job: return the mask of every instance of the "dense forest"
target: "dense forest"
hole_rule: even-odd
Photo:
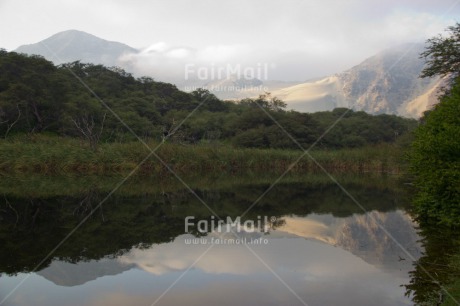
[[[39,56],[31,56],[0,50],[0,135],[6,139],[17,134],[42,133],[67,137],[80,137],[88,141],[94,150],[100,142],[126,142],[135,138],[134,134],[144,139],[192,144],[215,142],[228,144],[238,147],[267,148],[294,148],[298,147],[282,130],[275,121],[294,137],[302,146],[307,147],[316,141],[339,117],[343,116],[338,125],[316,144],[320,148],[360,147],[372,144],[390,143],[416,127],[417,121],[384,114],[375,116],[342,108],[331,111],[308,114],[285,110],[287,104],[268,93],[257,98],[248,98],[237,102],[221,100],[208,91],[201,89],[188,93],[181,91],[174,85],[156,81],[147,77],[136,78],[119,68],[75,62],[56,66]]]
[[[421,119],[421,123],[414,133],[414,137],[409,155],[410,167],[411,172],[414,176],[414,184],[417,191],[413,200],[413,206],[422,231],[422,235],[428,234],[424,240],[425,256],[421,258],[416,268],[412,273],[411,285],[406,288],[414,293],[414,301],[421,305],[457,305],[460,300],[460,254],[458,230],[460,223],[460,72],[460,22],[448,28],[448,35],[438,35],[428,40],[426,51],[420,55],[426,59],[427,64],[422,73],[421,77],[427,77],[438,76],[443,77],[447,84],[442,90],[438,104],[424,114]]]
[[[415,201],[415,207],[422,221],[437,224],[441,223],[456,227],[460,226],[460,91],[460,23],[448,28],[449,36],[437,36],[428,40],[428,47],[422,55],[427,59],[427,65],[422,73],[422,77],[441,76],[449,82],[441,96],[437,105],[425,113],[421,125],[415,130],[415,137],[410,155],[411,169],[416,178],[416,184],[418,191]]]

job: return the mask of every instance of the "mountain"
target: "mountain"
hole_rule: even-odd
[[[207,89],[221,99],[228,100],[238,100],[250,97],[257,96],[266,92],[279,89],[296,84],[295,82],[271,81],[262,81],[259,79],[233,75],[228,78],[214,80],[203,84],[197,83],[192,89],[199,87]]]
[[[342,73],[320,79],[273,91],[272,94],[287,102],[289,108],[300,111],[310,112],[328,110],[338,107],[347,107],[357,110],[361,110],[374,114],[379,114],[383,113],[400,115],[408,117],[418,117],[436,102],[437,89],[443,81],[437,78],[431,79],[420,79],[419,76],[424,66],[424,60],[419,58],[419,54],[423,51],[424,44],[407,44],[389,49],[367,59],[360,64]]]
[[[134,265],[126,265],[118,262],[118,261],[108,258],[104,258],[100,260],[83,261],[76,263],[72,263],[64,261],[58,260],[53,261],[48,267],[35,273],[39,275],[56,284],[56,285],[69,287],[81,285],[88,282],[104,276],[115,275],[119,274],[134,268]]]
[[[269,81],[232,77],[222,80],[215,80],[204,83],[190,80],[185,84],[181,81],[175,84],[186,91],[191,91],[197,88],[207,88],[218,97],[222,99],[237,100],[248,97],[255,97],[266,92],[270,92],[287,103],[289,109],[305,112],[311,112],[331,110],[337,107],[346,107],[367,112],[373,114],[387,113],[416,118],[437,102],[437,90],[443,83],[439,78],[429,79],[420,79],[419,75],[424,66],[424,60],[418,56],[424,49],[424,44],[406,44],[388,49],[341,73],[301,83],[295,82]],[[108,66],[119,66],[136,75],[135,69],[128,62],[120,60],[124,54],[139,54],[140,51],[122,43],[108,41],[75,29],[58,33],[42,41],[35,44],[21,46],[14,51],[18,52],[41,55],[57,64],[79,60],[96,64],[102,64]],[[161,80],[161,76],[156,77]]]
[[[322,215],[312,214],[307,218],[292,216],[283,218],[285,223],[278,231],[309,239],[315,239],[348,251],[372,265],[381,268],[386,271],[401,271],[405,274],[413,268],[411,258],[387,235],[389,234],[408,252],[417,260],[422,254],[422,249],[419,236],[414,228],[414,224],[411,218],[404,212],[398,210],[385,213],[374,211],[361,215],[354,215],[343,218],[335,218],[330,215]]]
[[[115,260],[108,258],[104,258],[100,260],[81,261],[77,263],[73,263],[57,260],[53,261],[48,267],[35,273],[47,279],[57,285],[70,287],[73,286],[77,286],[104,276],[116,275],[132,269],[135,265],[128,265],[122,264]]]
[[[118,60],[123,54],[128,53],[139,52],[136,49],[124,44],[105,40],[84,32],[75,30],[68,30],[56,34],[44,40],[34,44],[25,45],[18,47],[15,51],[19,53],[34,54],[41,55],[56,64],[60,64],[79,60],[83,62],[87,62],[97,64],[102,64],[106,66],[118,66]]]
[[[311,214],[306,217],[291,215],[282,217],[284,224],[265,237],[271,240],[270,245],[280,238],[285,240],[297,237],[319,241],[343,249],[371,265],[389,273],[404,276],[414,268],[412,258],[417,259],[422,255],[423,249],[420,242],[420,238],[409,215],[402,211],[397,210],[390,212],[384,212],[372,211],[362,215],[356,214],[342,218],[337,218],[330,214]],[[48,267],[36,273],[56,284],[62,286],[76,286],[106,276],[113,276],[135,268],[157,275],[185,270],[203,251],[203,245],[189,245],[183,242],[187,235],[180,235],[171,242],[162,244],[155,244],[148,248],[132,248],[129,252],[117,257],[109,257],[98,260],[82,261],[73,263],[57,260],[53,261]],[[235,273],[240,263],[232,260],[236,254],[238,258],[247,254],[244,248],[234,248],[235,245],[216,244],[213,250],[219,253],[218,258],[223,261],[203,261],[194,268],[202,268],[209,272],[216,269],[220,272]],[[229,233],[211,232],[206,239],[233,239],[235,234]],[[238,232],[240,239],[245,237],[249,240],[264,237],[262,232]],[[300,262],[305,262],[304,254],[297,254]],[[412,257],[408,256],[400,247],[404,248]],[[388,235],[389,234],[398,242],[396,243]],[[228,252],[228,247],[232,247],[232,251]]]

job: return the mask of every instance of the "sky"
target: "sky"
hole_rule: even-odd
[[[42,0],[38,1],[16,0],[0,0],[0,47],[11,51],[23,44],[35,43],[61,31],[72,29],[84,31],[108,40],[121,42],[144,51],[141,55],[134,55],[129,59],[137,64],[139,69],[167,61],[196,64],[194,69],[201,65],[216,66],[229,64],[255,67],[269,65],[268,79],[291,81],[305,80],[340,72],[387,48],[409,42],[423,42],[428,38],[444,31],[446,27],[455,23],[460,12],[460,0],[284,0],[164,0],[146,1],[96,0]]]

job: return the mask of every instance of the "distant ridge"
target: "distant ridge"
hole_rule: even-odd
[[[116,66],[118,63],[118,58],[122,55],[126,53],[138,52],[138,50],[122,43],[109,41],[100,38],[91,34],[82,31],[74,30],[67,30],[53,35],[45,40],[32,44],[19,46],[15,51],[19,53],[34,54],[42,56],[56,64],[60,64],[79,60],[83,62],[98,64],[102,64],[106,66]]]
[[[331,110],[336,107],[346,107],[365,111],[372,114],[393,114],[416,118],[421,116],[423,112],[437,102],[436,92],[442,81],[437,78],[429,79],[421,79],[419,76],[424,66],[424,60],[419,57],[424,48],[424,44],[407,44],[388,49],[341,73],[318,80],[307,82],[273,91],[272,94],[287,102],[289,108],[299,111],[309,112]]]
[[[345,107],[363,111],[373,114],[394,114],[407,117],[418,118],[428,109],[437,103],[437,89],[442,86],[442,81],[438,78],[420,80],[419,76],[425,64],[419,55],[424,49],[424,43],[417,44],[405,44],[385,50],[365,60],[361,63],[343,72],[330,76],[301,83],[276,81],[244,80],[233,78],[202,83],[179,84],[185,88],[195,88],[204,87],[209,89],[221,99],[236,100],[248,97],[255,97],[266,92],[270,92],[275,96],[285,101],[290,109],[302,112],[311,112],[331,110],[337,107]],[[68,30],[56,34],[38,43],[21,46],[14,51],[22,53],[41,55],[56,64],[78,61],[121,67],[132,73],[136,73],[126,61],[120,61],[124,54],[131,53],[137,53],[141,51],[122,43],[108,41],[87,33],[76,30]],[[237,86],[238,90],[229,90]],[[148,71],[143,73],[150,75]]]

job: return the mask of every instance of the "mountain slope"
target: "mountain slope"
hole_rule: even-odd
[[[277,97],[288,103],[288,108],[303,112],[314,112],[318,111],[331,110],[337,107],[349,107],[341,91],[339,79],[336,75],[315,81],[304,83],[281,89],[273,91],[272,95]]]
[[[405,110],[398,107],[408,101],[410,101],[432,89],[434,83],[429,79],[420,79],[419,76],[424,66],[424,60],[419,58],[419,54],[423,51],[423,44],[408,44],[382,52],[375,56],[368,59],[359,65],[343,73],[339,76],[344,95],[351,107],[373,113],[387,113],[405,115]]]
[[[367,59],[351,69],[335,75],[298,84],[273,81],[247,80],[232,78],[225,80],[216,80],[203,84],[190,83],[182,84],[183,88],[192,90],[198,87],[205,87],[222,99],[236,100],[248,97],[255,97],[268,91],[288,103],[288,108],[303,112],[311,112],[331,110],[337,107],[347,107],[373,114],[387,113],[416,118],[420,117],[422,113],[436,103],[437,89],[441,85],[439,79],[420,79],[419,75],[424,65],[424,60],[419,58],[419,54],[424,50],[424,44],[406,44],[398,47],[389,49]],[[75,30],[70,30],[58,33],[38,43],[19,47],[15,51],[23,53],[41,55],[57,64],[79,60],[86,62],[111,66],[119,66],[133,73],[132,67],[119,60],[126,53],[136,53],[140,51],[121,43],[108,41],[87,33]]]
[[[399,210],[385,213],[374,211],[361,215],[354,215],[344,218],[334,218],[329,215],[321,215],[313,214],[306,218],[293,216],[284,218],[286,223],[276,230],[308,239],[315,239],[341,248],[348,251],[374,266],[382,268],[387,271],[402,271],[402,274],[409,272],[412,268],[412,262],[404,252],[388,235],[389,232],[403,248],[410,253],[416,259],[421,256],[422,250],[419,240],[420,238],[414,228],[414,224],[411,218],[404,212]],[[387,232],[382,231],[382,226]]]
[[[34,54],[41,55],[56,64],[60,64],[79,60],[86,63],[101,64],[108,66],[113,66],[117,65],[119,57],[125,53],[132,52],[138,52],[137,50],[127,45],[117,42],[108,41],[84,32],[75,30],[68,30],[56,34],[40,42],[33,44],[20,46],[15,51],[19,53]]]
[[[64,261],[54,260],[49,266],[42,270],[35,273],[47,279],[57,285],[70,287],[73,286],[77,286],[104,276],[115,275],[122,273],[133,268],[135,265],[126,265],[114,260],[108,258],[104,258],[100,260],[96,260],[82,261],[77,264]]]
[[[420,79],[419,75],[424,66],[424,61],[418,57],[423,49],[423,44],[407,44],[396,48],[389,49],[369,58],[358,65],[342,73],[319,80],[304,83],[272,92],[272,94],[288,102],[288,107],[295,110],[311,112],[325,110],[330,110],[336,107],[347,107],[368,112],[374,114],[386,113],[418,118],[425,110],[436,102],[436,89],[440,84],[439,79]]]

